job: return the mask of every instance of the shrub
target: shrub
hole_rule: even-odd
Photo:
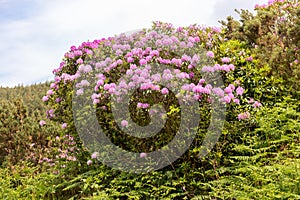
[[[228,39],[237,39],[243,41],[252,46],[251,50],[253,54],[261,61],[257,64],[262,67],[269,66],[271,70],[269,72],[270,75],[274,75],[275,78],[283,81],[285,90],[296,98],[299,98],[299,82],[300,78],[299,63],[300,56],[299,52],[300,40],[299,34],[300,24],[299,13],[300,15],[300,7],[298,1],[290,0],[278,0],[274,1],[269,1],[268,4],[256,5],[256,15],[246,10],[239,12],[241,18],[239,22],[230,17],[227,18],[227,22],[222,22],[226,29],[226,35]]]

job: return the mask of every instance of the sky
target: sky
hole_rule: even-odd
[[[19,85],[28,85],[54,79],[53,78],[52,70],[58,67],[64,55],[73,45],[78,46],[85,41],[91,41],[105,37],[113,36],[124,32],[128,32],[144,28],[150,28],[153,21],[161,21],[171,23],[177,26],[187,26],[191,24],[195,24],[211,26],[220,26],[218,20],[224,20],[228,16],[238,17],[233,9],[244,9],[253,10],[255,4],[263,4],[268,0],[211,0],[207,1],[199,0],[152,0],[148,1],[136,0],[53,0],[49,1],[35,0],[0,0],[0,86],[7,87],[11,87]]]

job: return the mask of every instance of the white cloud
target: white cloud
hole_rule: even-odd
[[[79,45],[84,41],[98,39],[133,30],[150,27],[152,21],[158,21],[170,22],[177,26],[180,25],[187,25],[196,23],[210,25],[217,25],[217,19],[224,14],[229,15],[234,12],[231,8],[240,4],[248,6],[248,4],[240,3],[236,0],[228,5],[225,5],[225,0],[214,0],[205,2],[197,0],[184,1],[178,0],[169,1],[155,0],[150,1],[128,0],[124,1],[120,0],[101,1],[95,0],[66,0],[38,1],[32,0],[35,4],[35,10],[27,13],[26,17],[22,19],[7,20],[2,19],[0,30],[0,57],[1,61],[0,72],[0,85],[9,86],[16,85],[20,83],[29,84],[51,76],[52,69],[57,68],[65,52],[67,52],[71,45]],[[0,0],[0,4],[9,4],[4,0]],[[222,8],[229,8],[226,11]]]

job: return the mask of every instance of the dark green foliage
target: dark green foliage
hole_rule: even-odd
[[[253,47],[251,50],[255,56],[260,60],[259,67],[270,66],[271,70],[268,73],[274,75],[276,79],[285,81],[284,82],[285,89],[289,90],[295,97],[299,95],[300,75],[299,65],[300,57],[299,51],[300,41],[299,33],[300,29],[300,8],[298,0],[287,0],[283,3],[279,2],[271,5],[266,8],[257,8],[255,14],[252,13],[246,10],[238,11],[241,17],[240,21],[235,20],[231,17],[228,17],[226,22],[222,20],[222,24],[226,27],[226,37],[229,39],[236,39],[247,42],[249,46]]]
[[[13,165],[22,160],[30,160],[35,163],[37,163],[42,152],[39,152],[40,149],[47,146],[49,141],[47,137],[54,135],[57,128],[50,126],[46,130],[42,130],[39,125],[39,121],[44,118],[47,107],[45,107],[41,101],[42,95],[46,90],[49,85],[47,84],[42,84],[40,85],[36,85],[29,87],[24,87],[20,86],[12,89],[6,88],[0,88],[0,94],[1,98],[0,105],[0,161],[2,164],[5,160],[7,165]]]
[[[265,108],[256,114],[256,119],[251,123],[255,123],[256,128],[252,130],[245,124],[241,125],[237,125],[236,132],[234,132],[236,138],[240,138],[240,142],[233,143],[228,146],[230,150],[224,160],[224,164],[218,170],[220,179],[210,182],[214,188],[210,195],[224,199],[239,199],[247,197],[253,199],[299,199],[300,195],[300,145],[300,123],[299,102],[287,98],[284,102],[276,104],[276,107],[271,109]]]

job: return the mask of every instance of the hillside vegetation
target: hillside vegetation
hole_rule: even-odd
[[[209,27],[205,28],[195,25],[177,28],[168,23],[154,22],[152,27],[131,37],[122,35],[111,38],[86,42],[77,47],[73,46],[65,55],[59,68],[54,70],[55,78],[52,82],[24,87],[0,88],[0,199],[233,199],[300,199],[300,107],[299,88],[300,56],[299,52],[300,8],[298,1],[292,0],[271,1],[266,5],[257,5],[253,14],[245,10],[239,11],[241,17],[240,22],[230,17],[221,22],[222,28]],[[71,102],[77,96],[89,92],[88,85],[92,83],[88,78],[92,69],[111,66],[100,74],[91,92],[99,124],[103,127],[106,135],[116,145],[129,151],[141,153],[140,157],[145,160],[144,166],[153,166],[146,162],[148,153],[162,148],[175,137],[183,111],[178,102],[176,93],[161,87],[154,81],[150,85],[144,84],[147,89],[140,88],[131,96],[129,108],[133,121],[141,125],[149,124],[149,107],[160,101],[166,110],[167,121],[159,133],[150,139],[142,139],[126,135],[117,124],[125,128],[130,128],[129,120],[118,121],[114,119],[111,100],[107,96],[118,91],[119,84],[117,80],[125,74],[142,75],[141,71],[136,71],[137,67],[147,73],[149,63],[163,63],[176,69],[178,77],[189,78],[191,89],[181,90],[181,94],[189,100],[190,95],[199,102],[199,126],[189,148],[178,159],[159,169],[141,173],[134,173],[142,169],[130,164],[130,157],[116,159],[104,156],[105,152],[92,153],[100,146],[92,148],[82,141],[74,116],[85,116],[85,106],[77,112],[72,109],[77,105]],[[198,157],[202,150],[201,145],[209,128],[212,111],[211,102],[220,97],[226,107],[224,125],[216,143],[206,156]],[[211,60],[212,64],[201,68],[193,67],[199,60],[196,56],[180,55],[180,51],[174,51],[179,44],[183,48],[205,49],[205,57]],[[133,168],[128,172],[117,169],[99,161],[99,157],[118,163],[120,167],[126,162]],[[209,77],[214,80],[211,70],[219,71],[225,87],[208,84]],[[100,64],[90,63],[90,68],[86,65],[92,57],[101,60]],[[81,125],[90,124],[88,116]],[[153,36],[161,39],[161,43],[156,40],[153,46]],[[190,134],[188,125],[183,135]],[[93,128],[87,127],[86,136],[90,136],[89,131]],[[164,73],[163,77],[171,76],[172,72]],[[76,83],[78,77],[82,78],[80,84]],[[100,142],[95,145],[106,145]],[[185,46],[179,42],[187,42]]]

